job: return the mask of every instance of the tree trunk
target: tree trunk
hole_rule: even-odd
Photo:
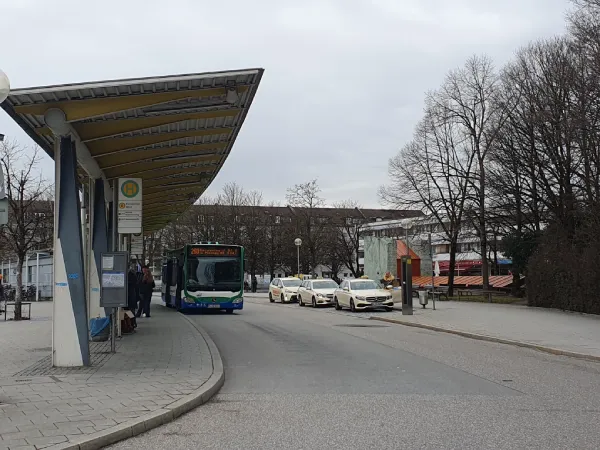
[[[519,296],[521,292],[521,279],[520,274],[516,271],[513,270],[512,275],[513,280],[511,290],[511,295],[515,297]]]
[[[448,284],[448,297],[453,297],[454,285],[454,279],[455,275],[454,275],[456,264],[457,241],[458,237],[454,236],[450,243],[450,259],[449,263]]]
[[[23,281],[22,274],[24,258],[19,255],[17,265],[17,284],[15,296],[14,319],[16,321],[22,320],[22,301]]]
[[[485,216],[486,212],[485,203],[485,167],[483,158],[479,157],[479,164],[479,218],[480,236],[481,246],[482,264],[483,290],[489,290],[489,266],[487,256],[488,243],[487,242],[486,217]]]

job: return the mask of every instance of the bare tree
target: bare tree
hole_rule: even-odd
[[[351,271],[353,278],[359,278],[362,274],[359,263],[360,236],[367,219],[354,216],[356,217],[338,217],[338,224],[333,224],[333,236],[331,240],[332,251],[336,254],[341,263]],[[357,201],[349,199],[335,204],[334,208],[358,211],[361,207]],[[338,274],[332,268],[332,273]]]
[[[470,149],[469,144],[457,129],[457,124],[449,117],[446,108],[439,108],[436,101],[428,104],[425,117],[418,125],[413,141],[407,144],[398,155],[390,160],[388,170],[391,181],[389,185],[381,187],[379,191],[382,202],[400,209],[421,209],[433,217],[443,232],[442,234],[450,245],[449,295],[453,296],[453,286],[456,261],[457,245],[470,190],[470,181],[475,155]]]
[[[265,241],[267,236],[266,231],[266,223],[267,219],[262,211],[262,193],[258,191],[250,191],[246,196],[246,205],[242,231],[243,239],[243,244],[245,248],[245,255],[248,266],[246,269],[253,278],[260,272],[264,271]]]
[[[51,236],[49,223],[53,222],[53,206],[51,196],[51,187],[36,170],[41,157],[38,148],[30,149],[23,148],[13,142],[1,142],[0,147],[0,161],[5,174],[6,188],[6,196],[9,206],[9,221],[0,237],[17,258],[17,286],[15,299],[14,320],[22,320],[23,266],[29,252],[36,249],[50,247]]]
[[[491,59],[486,56],[472,56],[462,68],[450,72],[440,90],[430,95],[428,99],[431,103],[444,110],[445,116],[456,124],[459,132],[468,144],[476,162],[473,173],[470,179],[474,194],[473,198],[476,208],[473,209],[481,245],[483,285],[484,289],[489,289],[489,271],[487,258],[488,236],[486,208],[487,199],[486,192],[486,164],[491,150],[499,135],[499,131],[506,119],[506,105],[495,101],[496,92],[499,84],[499,77],[495,71]]]
[[[309,256],[308,260],[309,264],[308,270],[314,272],[318,264],[323,261],[324,244],[326,223],[325,219],[317,214],[317,208],[325,206],[325,201],[320,195],[320,189],[316,179],[305,183],[297,184],[294,187],[287,190],[286,198],[296,217],[298,233],[303,240],[302,247],[308,250]]]
[[[247,195],[243,188],[234,182],[228,183],[223,187],[222,191],[218,197],[218,203],[222,206],[223,212],[220,216],[223,220],[219,225],[223,235],[223,241],[230,244],[242,244],[242,231],[240,207],[245,206],[247,199]]]

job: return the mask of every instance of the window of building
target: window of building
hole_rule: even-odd
[[[281,217],[279,216],[275,216],[275,223],[278,224],[281,222]]]
[[[449,244],[439,244],[434,246],[435,253],[438,254],[449,253]]]

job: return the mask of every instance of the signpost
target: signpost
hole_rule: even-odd
[[[136,234],[132,234],[131,237],[131,241],[130,254],[138,256],[140,259],[143,254],[144,246],[143,233],[140,233]]]
[[[410,256],[402,256],[401,262],[402,300],[402,315],[413,315],[412,287],[412,260]]]
[[[123,234],[137,234],[142,232],[142,178],[118,178],[118,233]]]

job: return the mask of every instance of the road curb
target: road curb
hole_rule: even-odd
[[[222,360],[216,344],[202,328],[198,326],[190,319],[182,314],[182,315],[202,337],[206,343],[210,353],[212,362],[212,373],[208,380],[192,393],[162,408],[110,428],[67,443],[60,444],[46,448],[50,450],[96,450],[140,434],[172,421],[208,401],[220,390],[224,382],[224,369]]]
[[[540,345],[525,342],[506,339],[485,335],[455,330],[436,326],[398,320],[381,317],[370,317],[369,320],[374,320],[397,324],[451,334],[473,339],[497,343],[532,349],[538,351],[555,355],[564,356],[596,362],[600,362],[600,356],[591,355],[568,351]]]

